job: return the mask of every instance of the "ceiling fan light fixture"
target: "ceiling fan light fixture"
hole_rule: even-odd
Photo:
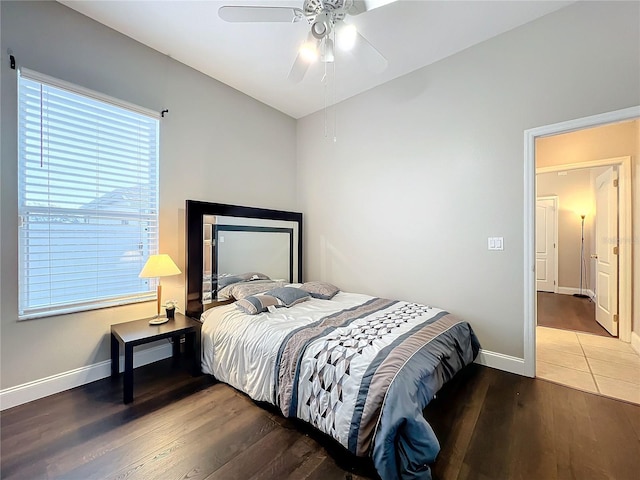
[[[370,70],[375,73],[381,73],[388,67],[388,61],[353,25],[345,24],[343,20],[348,16],[354,16],[377,7],[397,0],[297,0],[303,3],[302,8],[260,5],[223,5],[218,10],[218,14],[222,20],[229,22],[279,22],[294,23],[304,19],[310,26],[306,42],[300,46],[288,76],[289,81],[297,83],[302,81],[312,62],[320,60],[326,64],[335,61],[335,50],[334,45],[343,51],[355,50],[353,54]],[[324,79],[328,70],[325,65],[325,75]]]
[[[324,41],[322,47],[322,52],[321,61],[325,63],[330,63],[334,62],[335,58],[334,51],[334,43],[331,39],[327,37]]]
[[[355,45],[357,38],[358,33],[355,25],[349,24],[341,23],[336,30],[336,42],[339,49],[343,51],[349,51],[353,49]]]
[[[299,48],[299,53],[302,59],[309,63],[315,62],[318,58],[318,53],[317,42],[307,41]]]

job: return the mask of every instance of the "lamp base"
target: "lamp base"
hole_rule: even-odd
[[[149,320],[149,324],[152,325],[158,325],[162,324],[167,323],[169,319],[166,317],[160,317],[156,318]]]
[[[585,294],[573,294],[574,297],[585,298],[590,298],[590,296]]]

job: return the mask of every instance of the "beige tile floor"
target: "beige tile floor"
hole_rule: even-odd
[[[536,331],[536,377],[585,391],[640,404],[640,355],[628,344],[617,339],[583,333],[537,326]]]

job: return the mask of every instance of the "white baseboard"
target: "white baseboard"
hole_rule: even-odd
[[[558,287],[558,294],[572,295],[581,293],[579,288],[569,287]],[[595,294],[592,290],[588,289],[587,290],[583,290],[584,294],[589,295],[589,296],[592,300],[595,298]]]
[[[524,376],[525,374],[524,359],[503,354],[481,349],[475,361],[475,363]]]
[[[73,388],[107,377],[111,376],[111,360],[105,361],[82,367],[16,386],[0,390],[0,411]],[[172,356],[172,346],[169,342],[154,347],[134,352],[134,368]],[[120,355],[120,372],[124,371],[124,356]]]
[[[6,389],[0,391],[0,411],[79,386],[110,376],[111,361],[109,360],[83,367]],[[525,375],[524,359],[481,349],[475,362],[482,365],[520,375]],[[134,368],[154,362],[172,356],[171,344],[168,343],[137,352],[134,356]],[[640,354],[640,337],[633,331],[632,336],[632,345]],[[123,371],[124,357],[120,356],[120,371]]]
[[[637,333],[632,331],[631,336],[631,345],[634,350],[640,355],[640,337]]]

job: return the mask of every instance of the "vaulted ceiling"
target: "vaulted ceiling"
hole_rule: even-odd
[[[303,80],[296,84],[287,78],[300,46],[306,38],[310,27],[305,19],[295,23],[229,23],[219,18],[218,9],[224,5],[246,5],[302,7],[303,0],[199,1],[152,0],[148,1],[98,1],[58,0],[69,7],[295,118],[299,118],[430,64],[573,3],[573,1],[476,1],[366,0],[367,12],[346,18],[388,61],[388,67],[380,73],[372,72],[357,56],[336,52],[335,71],[332,64],[312,64]],[[326,65],[327,80],[323,81]]]

